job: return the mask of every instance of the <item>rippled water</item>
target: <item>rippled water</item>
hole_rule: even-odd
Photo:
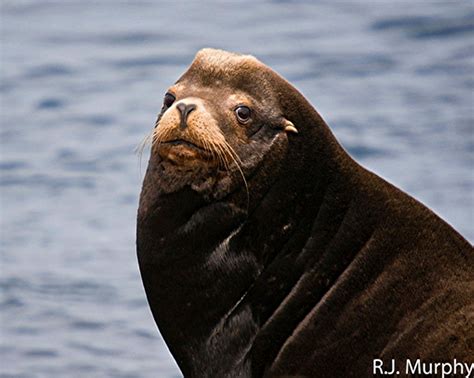
[[[474,11],[472,2],[384,1],[318,2],[266,1],[256,5],[252,2],[164,2],[12,1],[1,2],[1,75],[0,218],[1,224],[0,371],[4,377],[169,377],[181,375],[156,330],[142,288],[135,255],[135,214],[146,156],[141,169],[134,148],[152,128],[165,88],[178,77],[200,47],[210,46],[254,54],[288,78],[306,95],[329,123],[339,140],[360,162],[423,201],[473,242],[473,155]]]

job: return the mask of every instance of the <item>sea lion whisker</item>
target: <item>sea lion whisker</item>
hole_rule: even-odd
[[[215,150],[215,149],[212,144],[212,140],[210,140],[200,133],[199,134],[193,135],[194,139],[198,140],[199,142],[205,150],[211,154],[211,159],[215,159],[218,160],[218,155]]]
[[[165,128],[164,130],[159,128],[156,131],[156,141],[154,141],[159,143],[159,144],[166,140],[171,134],[173,130],[170,128]]]
[[[136,153],[142,153],[144,149],[148,144],[152,138],[153,134],[153,132],[152,132],[148,134],[138,143],[138,144],[134,151]]]
[[[140,178],[141,176],[141,170],[142,162],[143,152],[148,144],[152,144],[153,134],[154,136],[154,131],[152,131],[147,135],[145,136],[139,144],[135,147],[134,151],[138,156],[139,166]]]
[[[221,144],[215,143],[215,148],[216,146],[217,151],[219,151],[219,155],[221,158],[223,166],[225,170],[225,171],[229,172],[230,170],[229,160],[228,160],[226,151],[225,150]]]
[[[220,151],[219,147],[214,144],[212,144],[212,150],[214,154],[215,152],[217,162],[219,167],[226,164],[222,156],[222,152]]]
[[[229,152],[232,156],[232,157],[236,159],[240,166],[243,166],[243,163],[239,156],[227,141],[224,138],[223,143],[227,148],[228,148]]]
[[[214,155],[215,154],[218,165],[219,166],[223,165],[225,170],[227,170],[227,166],[225,156],[224,158],[224,153],[222,149],[219,144],[220,143],[216,143],[216,141],[212,139],[207,139],[211,153]]]
[[[247,203],[247,211],[249,207],[250,198],[248,184],[241,166],[242,162],[240,158],[235,151],[224,138],[223,142],[223,146],[225,146],[229,152],[229,155],[236,165],[239,172],[243,180],[244,185],[246,189]]]
[[[225,167],[227,172],[231,172],[231,164],[234,162],[238,167],[238,164],[234,159],[232,155],[232,153],[226,145],[224,140],[224,143],[219,144],[220,147],[222,151],[225,161]]]
[[[218,160],[218,155],[213,147],[211,142],[206,138],[200,138],[200,139],[204,145],[206,151],[210,152],[211,156],[211,160],[212,159]]]

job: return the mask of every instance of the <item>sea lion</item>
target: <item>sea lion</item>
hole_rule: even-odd
[[[304,376],[319,377],[372,376],[375,358],[389,364],[392,357],[401,365],[407,359],[472,361],[474,354],[474,255],[472,246],[450,226],[419,202],[356,163],[338,143],[328,127],[310,103],[288,82],[254,57],[205,48],[198,52],[190,67],[168,91],[151,138],[151,154],[140,198],[137,226],[137,246],[139,265],[148,300],[156,323],[184,375],[188,377],[225,377]],[[400,375],[406,373],[400,365]]]

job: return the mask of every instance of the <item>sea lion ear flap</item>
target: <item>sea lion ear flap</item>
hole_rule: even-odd
[[[292,122],[286,119],[283,119],[283,130],[286,132],[291,133],[298,134],[298,131]]]

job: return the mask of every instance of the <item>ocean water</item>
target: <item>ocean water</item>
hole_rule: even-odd
[[[140,162],[133,150],[152,128],[166,88],[184,71],[198,49],[209,46],[253,54],[293,82],[319,110],[345,148],[361,163],[424,202],[470,240],[474,242],[473,215],[473,165],[474,7],[472,1],[267,1],[257,2],[181,1],[44,1],[2,0],[0,12],[1,43],[0,120],[0,377],[180,377],[180,372],[157,331],[146,301],[137,265],[135,247],[135,216],[147,155]]]

